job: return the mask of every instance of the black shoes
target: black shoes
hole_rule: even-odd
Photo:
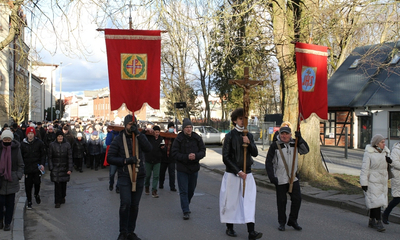
[[[384,212],[382,215],[382,222],[385,224],[389,224],[388,219],[388,214],[387,216]]]
[[[129,240],[142,240],[134,233],[129,233],[126,235],[126,239]]]
[[[163,189],[164,188],[163,185],[159,185],[159,189]]]
[[[39,195],[36,195],[35,198],[37,204],[40,204],[41,203],[41,199]]]
[[[3,229],[4,225],[3,226],[3,221],[1,221],[0,224],[0,229]]]
[[[253,231],[249,233],[248,238],[250,240],[260,239],[261,238],[263,234],[260,232]]]
[[[189,212],[185,212],[187,213],[184,213],[183,218],[185,220],[189,220],[190,216]]]
[[[174,192],[178,191],[177,190],[176,188],[171,188],[170,190]]]
[[[31,210],[32,208],[32,202],[28,202],[28,204],[26,208],[27,210]]]
[[[116,193],[119,194],[120,192],[120,190],[118,186],[116,186]]]
[[[113,185],[109,185],[109,191],[113,191]]]
[[[232,229],[228,229],[230,228],[226,229],[226,234],[231,237],[237,237],[237,233]]]
[[[285,224],[280,224],[278,228],[279,231],[285,231]]]
[[[60,203],[56,203],[55,206],[55,208],[60,208],[61,204]]]
[[[4,229],[4,231],[10,231],[10,224],[5,224]]]
[[[292,226],[295,230],[299,231],[302,230],[302,227],[297,224],[299,223],[290,221],[286,224],[289,226]]]
[[[125,233],[120,233],[117,240],[126,240],[127,238],[127,234]]]

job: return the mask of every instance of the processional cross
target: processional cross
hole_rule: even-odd
[[[247,137],[248,131],[247,127],[248,125],[248,117],[250,102],[250,89],[258,85],[262,85],[264,81],[261,81],[249,80],[249,68],[245,66],[244,71],[244,79],[238,80],[229,80],[228,84],[233,84],[243,88],[244,92],[243,93],[243,103],[244,115],[243,113],[244,121],[244,126],[243,135]],[[246,174],[246,163],[247,149],[248,145],[247,143],[243,143],[244,155],[244,166],[242,171]],[[245,180],[243,180],[243,196],[244,198],[245,188]]]

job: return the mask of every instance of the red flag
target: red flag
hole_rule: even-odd
[[[299,98],[299,110],[303,117],[303,119],[307,119],[314,111],[321,119],[327,119],[328,110],[327,83],[327,47],[303,43],[296,43],[296,50],[295,48],[296,55],[297,71]]]
[[[154,109],[159,109],[160,101],[160,70],[161,48],[161,31],[157,30],[127,30],[105,29],[105,34],[107,54],[110,94],[111,110],[117,110],[124,102],[129,110],[133,112],[141,109],[142,105],[146,102]]]

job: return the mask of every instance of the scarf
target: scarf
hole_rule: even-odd
[[[244,126],[242,127],[238,127],[240,126],[236,125],[235,128],[238,132],[243,132],[244,128]]]
[[[5,180],[12,182],[11,167],[11,145],[9,146],[4,146],[4,144],[3,143],[3,148],[0,160],[0,176],[3,176]]]

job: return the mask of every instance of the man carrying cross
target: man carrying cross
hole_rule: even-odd
[[[226,235],[236,238],[237,234],[233,228],[233,224],[247,224],[248,236],[249,240],[262,238],[262,233],[255,231],[255,214],[256,192],[256,186],[254,178],[251,172],[251,165],[254,163],[252,157],[255,157],[259,154],[252,135],[247,129],[249,105],[250,105],[249,90],[252,85],[258,85],[263,82],[248,80],[248,68],[245,68],[245,80],[233,80],[229,82],[236,84],[244,89],[244,108],[239,108],[233,111],[231,115],[231,121],[234,127],[225,137],[222,153],[223,157],[223,161],[226,166],[226,170],[222,180],[220,192],[220,217],[221,223],[227,223]]]

